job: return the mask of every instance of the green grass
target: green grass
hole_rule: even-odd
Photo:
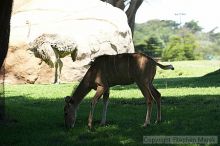
[[[42,146],[51,145],[55,146],[66,145],[110,145],[143,145],[143,136],[164,135],[213,135],[220,136],[220,74],[217,73],[209,76],[203,76],[206,74],[214,71],[220,68],[220,61],[213,62],[207,61],[188,61],[184,62],[176,62],[172,63],[175,67],[175,71],[165,71],[158,69],[156,78],[153,83],[162,95],[162,118],[163,122],[158,125],[153,124],[156,118],[156,107],[154,103],[151,121],[152,125],[146,128],[141,127],[145,120],[146,106],[142,95],[135,85],[113,87],[110,92],[110,102],[107,115],[107,125],[103,127],[99,126],[102,109],[102,102],[98,103],[95,110],[94,125],[94,131],[89,131],[87,127],[87,121],[89,110],[89,104],[94,92],[93,90],[82,102],[78,111],[77,120],[74,128],[68,131],[64,128],[63,117],[64,96],[71,94],[73,87],[77,84],[45,85],[6,85],[6,108],[9,121],[5,124],[0,124],[0,146],[7,146]]]

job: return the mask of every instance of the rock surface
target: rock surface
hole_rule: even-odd
[[[39,59],[34,57],[34,56],[28,49],[28,44],[40,35],[44,33],[59,34],[74,40],[77,42],[78,54],[76,62],[72,62],[70,55],[62,59],[64,64],[63,70],[62,71],[61,82],[70,82],[78,80],[83,76],[86,70],[84,66],[94,57],[104,54],[114,54],[128,52],[134,52],[134,49],[130,29],[127,23],[127,18],[123,11],[108,4],[97,0],[29,0],[27,3],[14,9],[11,21],[11,28],[10,47],[7,59],[6,60],[6,83],[51,83],[53,80],[54,69],[52,69]],[[15,0],[15,2],[19,0]]]

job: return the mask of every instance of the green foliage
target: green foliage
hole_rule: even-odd
[[[147,47],[147,49],[151,51],[152,53],[153,51],[153,55],[152,56],[156,57],[160,57],[162,53],[163,43],[158,37],[151,37],[146,41]]]
[[[202,27],[198,25],[198,22],[193,20],[184,24],[181,28],[176,22],[169,20],[152,20],[142,24],[136,24],[134,35],[134,42],[136,51],[145,53],[152,56],[161,58],[164,60],[184,60],[207,59],[220,59],[220,33],[215,33],[216,28],[206,33],[202,31]],[[151,47],[155,45],[155,48]],[[153,38],[153,41],[150,40]]]
[[[175,32],[178,27],[178,24],[174,21],[168,20],[170,21],[152,20],[146,23],[142,24],[136,24],[136,26],[134,34],[134,38],[135,48],[137,52],[142,52],[154,57],[161,57],[163,50],[163,49],[165,46],[169,41],[170,36]]]
[[[193,20],[189,22],[186,22],[183,27],[188,29],[193,33],[199,32],[202,31],[202,27],[201,27],[197,24],[199,23]]]
[[[153,36],[147,39],[145,44],[143,44],[136,46],[136,50],[137,48],[138,52],[141,52],[149,55],[155,57],[160,57],[162,53],[162,49],[164,46],[163,41],[158,38],[158,37]]]
[[[163,53],[163,57],[162,55],[163,60],[167,61],[165,60],[167,60],[171,61],[176,59],[179,60],[184,60],[184,49],[183,45],[182,40],[180,37],[176,36],[175,36],[171,38],[171,40],[165,49]]]
[[[214,30],[207,33],[208,38],[209,38],[212,43],[211,42],[208,49],[207,47],[207,51],[210,52],[208,57],[212,59],[220,59],[220,33],[214,33],[215,28]]]
[[[135,45],[139,45],[145,43],[148,38],[157,36],[156,37],[161,40],[165,43],[167,43],[169,40],[169,36],[173,34],[174,31],[178,28],[178,24],[174,21],[170,20],[165,21],[163,20],[151,20],[146,23],[140,24],[136,24],[134,34],[134,41]]]
[[[166,61],[171,60],[169,61],[187,60],[193,60],[197,57],[196,56],[194,52],[194,51],[197,46],[196,41],[193,35],[185,29],[181,29],[179,32],[179,36],[175,36],[171,37],[170,41],[167,45],[167,46],[164,50],[162,57],[162,59]]]
[[[90,145],[99,146],[106,145],[110,146],[115,145],[143,145],[143,136],[154,135],[215,135],[219,136],[220,126],[220,97],[220,78],[218,73],[211,76],[202,76],[219,68],[219,61],[185,61],[183,62],[172,62],[175,68],[175,71],[166,71],[158,69],[156,78],[153,83],[162,95],[162,123],[157,125],[153,123],[156,118],[156,105],[153,106],[151,126],[144,128],[142,126],[145,118],[146,110],[146,102],[136,85],[124,86],[117,86],[110,89],[110,101],[107,116],[107,126],[99,126],[102,110],[102,101],[100,100],[95,109],[94,122],[95,130],[89,131],[87,125],[88,116],[90,105],[90,101],[95,92],[91,92],[82,102],[79,107],[75,127],[69,131],[64,128],[63,114],[64,96],[71,94],[73,88],[77,84],[45,85],[6,85],[6,108],[9,122],[4,125],[0,123],[0,146],[46,146],[50,145],[57,146],[63,145],[65,146],[72,145],[76,146],[85,145]],[[192,144],[186,144],[188,146]]]

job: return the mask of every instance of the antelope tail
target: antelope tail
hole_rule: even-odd
[[[159,63],[156,62],[156,65],[160,67],[161,69],[168,70],[174,70],[174,69],[173,65],[163,65]]]

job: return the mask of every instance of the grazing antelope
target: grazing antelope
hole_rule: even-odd
[[[147,106],[147,110],[146,119],[144,123],[145,128],[150,122],[152,106],[152,99],[155,99],[157,106],[157,118],[156,122],[161,122],[161,95],[157,89],[153,86],[152,82],[154,78],[156,71],[156,65],[163,69],[169,69],[173,70],[175,68],[171,65],[163,65],[158,63],[150,57],[140,53],[133,53],[129,54],[124,52],[124,54],[112,55],[105,55],[97,57],[91,65],[87,72],[78,86],[71,96],[67,96],[65,99],[66,104],[64,110],[65,126],[68,128],[74,127],[75,122],[76,118],[76,114],[77,108],[79,104],[83,99],[92,89],[97,90],[91,102],[91,109],[89,114],[88,123],[89,128],[92,128],[92,124],[94,109],[97,102],[99,98],[103,95],[103,101],[104,105],[101,123],[101,125],[104,125],[106,121],[106,115],[108,103],[109,95],[109,88],[116,85],[127,85],[131,84],[135,82],[137,84],[146,100]]]

